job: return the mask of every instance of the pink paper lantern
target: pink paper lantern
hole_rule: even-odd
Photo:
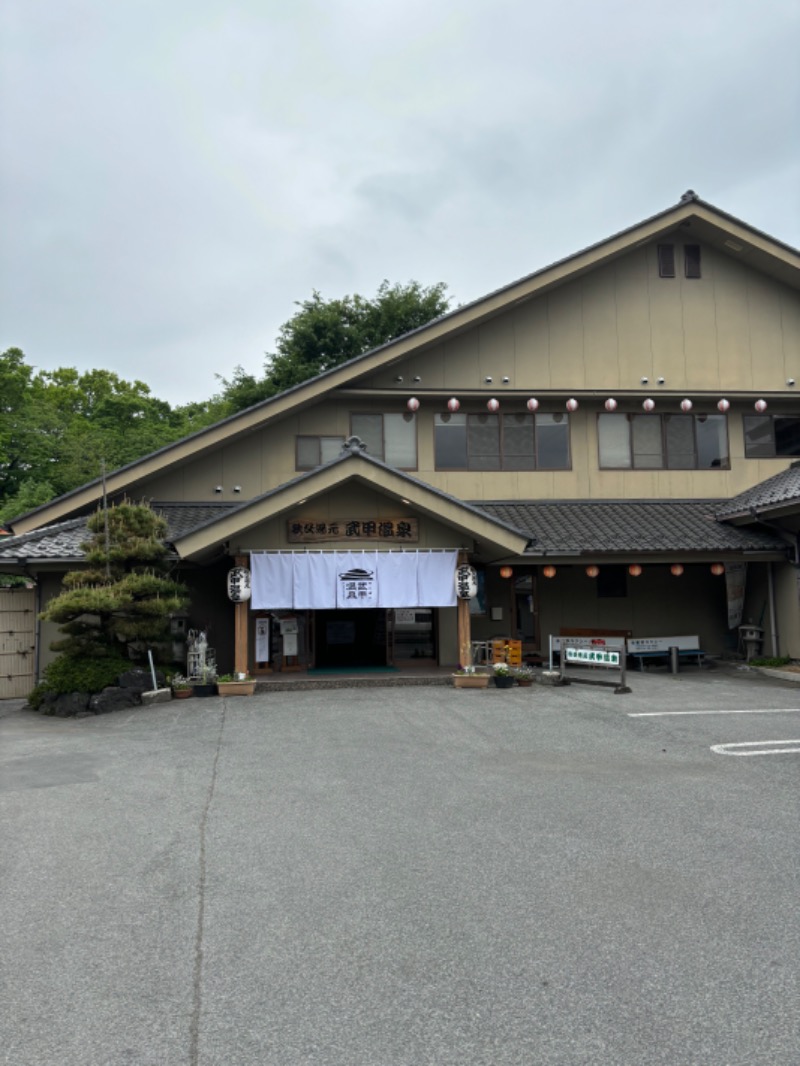
[[[682,564],[677,563],[670,566],[670,571],[673,576],[681,576],[684,572],[684,568]]]
[[[655,408],[655,401],[650,398],[648,398],[643,401],[642,408],[648,413],[652,412]]]
[[[542,573],[545,577],[550,579],[556,577],[556,567],[552,565],[547,565],[543,567]]]
[[[574,398],[570,398],[566,403],[566,409],[570,412],[574,412],[578,409],[579,405],[578,401]]]
[[[642,566],[638,564],[633,564],[628,567],[628,571],[631,576],[636,577],[640,576],[642,573]]]
[[[691,412],[693,405],[691,399],[683,399],[680,404],[680,409],[685,413]]]
[[[420,408],[420,402],[417,398],[413,397],[407,401],[407,407],[409,411],[415,412]]]
[[[759,413],[764,413],[767,409],[768,405],[766,401],[762,399],[758,399],[754,404],[755,410]]]
[[[585,570],[586,575],[591,578],[596,578],[599,573],[599,567],[593,564],[586,567]]]
[[[498,412],[500,405],[499,401],[495,398],[491,398],[487,403],[487,409],[491,412]]]
[[[458,411],[460,407],[460,403],[458,399],[454,397],[448,400],[447,405],[448,410],[454,413]]]
[[[718,563],[713,563],[710,568],[712,574],[716,576],[720,576],[725,573],[725,569],[724,564]]]
[[[728,400],[723,398],[718,401],[717,405],[719,412],[725,413],[729,410],[730,406],[730,402]]]
[[[607,411],[611,412],[615,411],[618,405],[616,400],[613,398],[608,398],[605,402],[604,406]]]
[[[539,405],[539,401],[534,398],[529,398],[527,401],[526,406],[529,411],[534,412],[538,409]]]

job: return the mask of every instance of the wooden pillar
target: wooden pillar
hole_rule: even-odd
[[[457,598],[457,631],[459,654],[459,664],[462,668],[471,665],[472,661],[471,636],[471,619],[468,599]],[[457,565],[468,565],[468,552],[461,550],[458,555]]]
[[[248,620],[249,612],[249,600],[235,603],[234,608],[234,673],[249,674]],[[249,567],[249,556],[237,555],[234,560],[236,566]]]

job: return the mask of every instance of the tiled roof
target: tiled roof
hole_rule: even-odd
[[[732,551],[785,550],[783,542],[769,532],[743,529],[716,521],[715,514],[724,501],[716,500],[647,501],[589,501],[475,502],[476,507],[514,526],[531,538],[528,553],[573,553],[694,551],[699,552]]]
[[[83,516],[17,536],[10,536],[0,541],[0,560],[22,557],[30,560],[49,561],[82,559],[84,554],[80,545],[88,539],[87,517]],[[168,526],[167,541],[171,542],[179,537],[235,508],[237,504],[227,503],[154,503],[153,509],[165,518]]]
[[[795,501],[800,507],[800,461],[783,471],[728,500],[721,503],[716,512],[718,518],[729,518],[750,514],[753,508],[759,510],[784,505]]]

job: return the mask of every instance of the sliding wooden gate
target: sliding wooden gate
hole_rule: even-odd
[[[0,588],[0,699],[27,697],[34,685],[35,655],[35,630],[36,626],[35,593],[34,589],[18,588]]]

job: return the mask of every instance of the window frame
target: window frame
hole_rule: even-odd
[[[569,414],[562,412],[504,412],[460,411],[451,413],[445,412],[435,412],[433,441],[434,459],[434,469],[438,472],[471,473],[507,473],[568,472],[572,470],[571,423]],[[499,465],[495,467],[470,466],[470,454],[469,418],[493,418],[497,420],[499,449],[498,454]],[[506,454],[505,445],[504,420],[506,416],[516,414],[532,420],[533,450],[531,466],[525,467],[505,465]],[[566,464],[562,466],[551,466],[543,467],[539,465],[539,426],[538,421],[541,416],[550,416],[559,415],[566,421]],[[466,460],[465,466],[449,466],[439,465],[437,458],[437,431],[442,424],[441,419],[450,419],[464,417]],[[519,460],[525,456],[514,455],[514,459]]]
[[[642,472],[665,471],[717,472],[731,470],[730,433],[730,426],[727,414],[696,412],[687,413],[665,412],[644,414],[635,411],[631,412],[597,412],[597,453],[598,469],[605,471]],[[698,420],[707,418],[724,419],[724,424],[727,455],[725,461],[718,466],[698,466],[699,451],[697,433]],[[600,433],[601,419],[625,418],[627,423],[630,464],[626,466],[603,465]],[[642,418],[654,421],[658,419],[661,442],[661,464],[656,466],[636,465],[634,447],[634,418]],[[670,465],[667,443],[667,418],[679,418],[692,419],[692,436],[694,448],[694,466]]]
[[[321,456],[323,440],[334,441],[338,442],[341,450],[345,442],[345,436],[338,434],[295,434],[295,469],[299,471],[308,471],[317,469],[330,459],[323,461]],[[300,465],[299,450],[301,440],[313,440],[317,442],[319,461],[314,465]]]
[[[405,471],[417,471],[419,467],[419,452],[418,423],[415,411],[400,410],[402,411],[351,411],[349,415],[350,436],[357,436],[353,427],[353,417],[380,417],[381,421],[382,453],[380,457],[373,455],[372,457],[395,469]],[[414,459],[414,465],[402,466],[393,463],[386,459],[386,440],[385,419],[387,415],[400,416],[409,424],[413,425]]]
[[[749,460],[770,459],[796,459],[800,456],[800,452],[777,452],[777,439],[775,429],[775,423],[778,419],[795,421],[800,429],[800,415],[764,413],[752,415],[745,414],[742,421],[743,447],[744,458]],[[748,447],[748,439],[747,430],[748,422],[756,421],[769,422],[771,451],[769,454],[752,454]]]

